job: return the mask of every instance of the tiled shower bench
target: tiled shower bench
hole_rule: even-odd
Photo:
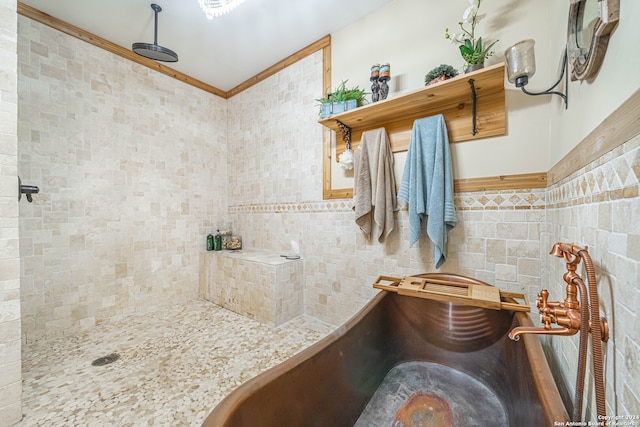
[[[303,263],[301,259],[291,260],[274,253],[252,249],[243,249],[238,251],[203,251],[200,255],[199,296],[232,311],[273,326],[277,326],[303,314]]]

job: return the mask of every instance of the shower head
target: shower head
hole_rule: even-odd
[[[144,57],[154,60],[168,62],[178,62],[178,55],[171,50],[157,44],[158,22],[158,13],[163,9],[158,5],[152,2],[151,7],[154,11],[155,18],[154,35],[154,44],[141,42],[133,43],[132,48],[133,52]]]

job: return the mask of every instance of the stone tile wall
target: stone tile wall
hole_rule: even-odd
[[[234,234],[242,234],[244,246],[282,253],[289,252],[291,239],[299,243],[305,263],[305,312],[331,324],[339,325],[353,315],[377,292],[371,286],[379,275],[410,275],[434,270],[431,245],[424,236],[413,248],[408,248],[407,211],[397,213],[397,228],[384,245],[367,242],[356,227],[350,200],[322,201],[322,128],[317,122],[318,105],[315,99],[322,93],[321,56],[320,52],[310,56],[229,100],[229,180],[229,219],[233,224]],[[459,224],[450,235],[449,258],[441,270],[474,276],[514,291],[537,293],[541,266],[539,242],[540,228],[544,221],[544,190],[456,194]]]
[[[543,250],[548,252],[556,241],[568,242],[587,247],[596,269],[602,316],[608,319],[611,332],[610,340],[604,345],[607,411],[611,415],[640,415],[640,318],[637,311],[640,306],[640,157],[640,135],[631,140],[548,189],[547,220],[541,241]],[[545,340],[547,351],[557,373],[558,382],[566,389],[566,400],[572,403],[578,362],[578,336],[570,337],[553,337]],[[565,296],[565,286],[562,276],[566,270],[564,261],[547,255],[543,267],[543,285],[550,290],[550,301],[562,301]],[[596,420],[595,401],[585,397],[584,406],[591,415],[587,419]],[[586,280],[586,273],[582,267],[577,271]]]
[[[22,385],[21,367],[20,284],[19,234],[18,218],[17,177],[17,124],[18,120],[17,69],[17,21],[16,8],[17,4],[15,0],[0,0],[0,374],[0,426],[8,426],[22,419],[21,401]]]
[[[33,203],[20,203],[20,222],[22,274],[22,334],[27,341],[72,334],[135,312],[145,312],[197,296],[199,251],[205,248],[205,235],[213,229],[213,221],[226,213],[226,101],[23,17],[19,17],[18,59],[19,63],[19,171],[23,181],[41,187]]]
[[[20,174],[43,189],[33,205],[21,204],[21,227],[23,322],[27,339],[61,335],[136,311],[146,310],[196,295],[199,251],[204,248],[204,236],[220,221],[230,221],[246,247],[281,253],[289,252],[291,239],[299,242],[304,260],[306,313],[336,326],[345,321],[374,295],[371,285],[379,275],[408,275],[434,270],[431,245],[424,236],[412,249],[407,246],[407,211],[397,212],[397,228],[384,245],[365,241],[355,225],[349,200],[322,201],[322,127],[317,124],[317,99],[322,93],[321,54],[316,53],[225,102],[34,23],[20,17],[19,61],[20,65]],[[549,189],[456,194],[459,223],[450,235],[448,260],[440,270],[474,276],[509,290],[527,293],[532,301],[542,287],[549,287],[555,299],[563,299],[562,263],[546,254],[557,240],[588,244],[597,266],[606,312],[612,323],[613,338],[607,346],[608,405],[611,414],[639,414],[640,378],[637,368],[640,357],[637,318],[639,272],[638,143],[636,139]],[[571,388],[577,338],[549,339],[546,345],[561,377]]]
[[[335,326],[343,323],[358,310],[378,291],[371,287],[379,275],[401,276],[434,271],[432,246],[424,235],[413,248],[408,248],[408,211],[401,211],[396,214],[396,227],[384,245],[366,241],[355,224],[349,200],[279,203],[265,205],[230,206],[235,230],[243,235],[243,243],[280,253],[290,252],[290,239],[299,242],[305,265],[305,312]],[[449,235],[449,257],[440,270],[476,277],[510,291],[527,293],[530,299],[539,291],[542,262],[539,238],[545,215],[543,207],[544,190],[457,194],[459,224]]]

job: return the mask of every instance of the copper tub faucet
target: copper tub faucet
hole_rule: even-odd
[[[566,284],[566,296],[563,302],[548,302],[549,291],[544,289],[539,293],[536,302],[540,317],[542,327],[516,327],[509,334],[510,339],[518,341],[520,335],[525,334],[566,335],[573,335],[580,331],[583,316],[590,332],[592,327],[589,317],[589,309],[587,301],[587,288],[583,280],[576,272],[577,267],[583,257],[588,256],[587,249],[563,243],[556,243],[549,254],[566,259],[567,272],[562,276]],[[608,324],[605,318],[599,319],[601,334],[601,340],[605,342],[608,340]],[[586,304],[581,305],[577,297],[578,289],[582,297]],[[554,323],[560,326],[559,328],[551,328]]]
[[[566,296],[563,302],[548,302],[549,293],[545,288],[539,293],[536,302],[542,325],[541,327],[517,327],[511,330],[508,335],[511,340],[518,341],[521,335],[528,334],[561,335],[573,335],[580,332],[579,356],[573,421],[580,421],[582,417],[582,401],[587,354],[588,334],[592,334],[593,369],[598,419],[605,415],[605,408],[603,374],[603,360],[601,342],[608,342],[609,332],[608,322],[604,317],[600,318],[599,301],[594,267],[587,249],[571,244],[558,242],[554,246],[549,254],[565,259],[567,271],[563,276],[566,286]],[[583,260],[587,274],[588,287],[576,271],[581,260]],[[551,327],[555,323],[560,327]]]

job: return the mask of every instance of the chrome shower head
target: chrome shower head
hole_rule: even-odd
[[[154,12],[155,17],[154,34],[154,44],[141,42],[133,43],[132,50],[137,54],[153,60],[167,62],[178,62],[178,55],[171,50],[157,44],[158,22],[158,13],[162,11],[162,7],[154,3],[150,5]]]

